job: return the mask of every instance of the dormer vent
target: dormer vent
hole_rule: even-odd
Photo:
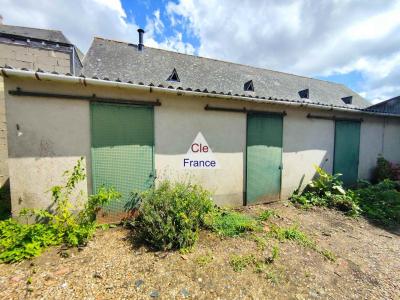
[[[253,81],[251,80],[249,81],[247,81],[244,85],[244,91],[250,91],[254,92],[254,88]]]
[[[344,103],[348,104],[352,104],[352,100],[353,96],[347,96],[349,97],[345,97],[341,98]]]
[[[309,89],[305,89],[298,92],[298,93],[300,97],[300,98],[309,99]]]
[[[167,79],[167,81],[171,81],[180,82],[180,80],[177,72],[175,68],[174,68],[172,72]]]

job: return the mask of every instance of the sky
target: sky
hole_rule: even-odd
[[[0,0],[0,13],[3,17],[4,24],[62,30],[69,40],[80,48],[83,52],[87,51],[94,36],[98,36],[137,44],[137,27],[146,30],[144,45],[234,62],[326,80],[343,83],[374,103],[400,95],[400,0],[263,0],[135,0]]]

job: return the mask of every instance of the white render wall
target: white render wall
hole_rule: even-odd
[[[311,119],[307,118],[307,113],[322,115],[333,115],[328,112],[268,104],[261,104],[239,101],[232,101],[206,97],[167,96],[155,93],[134,93],[130,90],[93,87],[86,87],[76,84],[59,84],[43,81],[5,78],[5,90],[20,87],[24,90],[66,94],[89,95],[94,93],[100,97],[155,101],[159,99],[163,105],[155,108],[155,163],[158,179],[167,178],[174,180],[190,180],[200,184],[213,192],[215,201],[220,205],[239,206],[243,204],[245,185],[246,114],[233,112],[205,111],[203,106],[208,105],[231,108],[244,108],[271,111],[286,111],[283,128],[283,163],[281,197],[286,199],[303,181],[303,187],[315,174],[314,164],[332,172],[334,144],[334,122],[330,120]],[[82,186],[85,193],[90,193],[90,110],[88,101],[47,98],[10,96],[6,91],[6,113],[8,132],[9,167],[13,209],[14,213],[22,207],[47,207],[50,203],[50,195],[46,191],[55,184],[62,182],[61,174],[74,165],[79,157],[84,156],[88,171],[88,180]],[[375,165],[377,156],[382,153],[390,160],[400,163],[400,122],[392,119],[365,117],[361,127],[359,178],[369,178]],[[220,169],[210,170],[193,170],[181,169],[181,162],[198,132],[202,132],[220,165]],[[360,118],[360,115],[340,114],[334,113],[338,116]],[[23,135],[18,135],[16,124],[18,124]]]

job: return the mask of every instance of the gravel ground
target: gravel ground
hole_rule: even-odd
[[[200,239],[192,253],[184,254],[177,252],[153,252],[145,247],[132,244],[130,230],[120,227],[97,232],[96,237],[82,251],[68,250],[69,257],[64,258],[60,257],[60,248],[51,248],[41,256],[33,260],[11,265],[0,265],[0,299],[182,299],[186,298],[199,299],[400,299],[400,235],[398,231],[390,232],[372,225],[362,219],[352,219],[332,210],[316,209],[305,211],[280,203],[267,206],[260,206],[242,209],[247,213],[253,214],[264,208],[274,208],[280,215],[272,221],[280,225],[297,224],[315,240],[320,247],[331,250],[337,257],[335,262],[328,261],[321,254],[291,242],[280,243],[270,239],[266,248],[262,251],[250,237],[221,239],[208,232],[202,232]],[[260,260],[271,255],[272,245],[279,245],[280,258],[270,265],[262,273],[258,273],[250,266],[240,272],[234,272],[228,260],[235,254],[245,255],[252,254]]]

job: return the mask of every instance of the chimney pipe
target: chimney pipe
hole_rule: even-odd
[[[137,30],[139,34],[139,38],[138,49],[140,51],[142,51],[144,47],[143,40],[143,35],[145,31],[142,29],[140,28]]]

